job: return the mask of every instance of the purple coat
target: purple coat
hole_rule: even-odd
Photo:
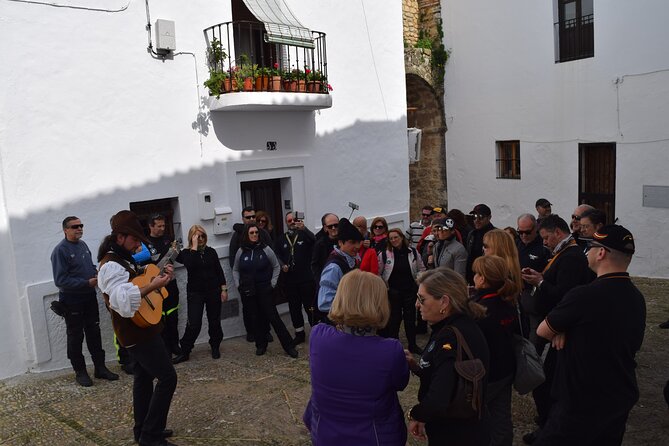
[[[310,431],[314,446],[369,445],[390,445],[405,446],[407,437],[407,431],[397,393],[405,388],[409,379],[409,370],[402,346],[397,339],[387,339],[376,336],[356,336],[339,331],[335,327],[319,323],[310,331],[310,358],[312,395],[302,419]]]

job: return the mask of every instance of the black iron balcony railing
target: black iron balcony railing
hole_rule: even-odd
[[[558,41],[558,53],[556,62],[562,62],[590,57],[594,57],[594,15],[590,14],[572,19],[560,21],[554,24]]]
[[[244,91],[298,92],[328,94],[330,88],[328,81],[325,33],[312,31],[313,48],[285,43],[268,43],[267,35],[263,23],[244,21],[233,21],[215,25],[204,30],[207,46],[207,59],[210,77],[204,84],[214,96],[231,92]]]

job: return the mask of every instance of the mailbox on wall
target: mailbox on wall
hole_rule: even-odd
[[[215,213],[213,229],[213,233],[216,235],[220,235],[227,234],[232,232],[232,209],[229,207],[215,207]]]

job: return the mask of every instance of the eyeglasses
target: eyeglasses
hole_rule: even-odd
[[[573,214],[572,213],[571,218],[574,220],[580,221],[581,220],[581,216],[580,216]]]
[[[83,229],[84,225],[85,224],[74,224],[76,225],[71,225],[67,228],[70,229]]]
[[[587,253],[593,248],[603,248],[605,251],[610,252],[611,252],[611,250],[603,245],[592,242],[587,242],[585,252]]]
[[[533,232],[533,230],[527,230],[523,231],[523,230],[518,229],[516,230],[519,235],[531,235]]]
[[[418,293],[416,294],[418,303],[422,306],[424,303],[426,299]]]
[[[252,235],[258,235],[259,232],[257,231],[249,231],[249,233],[247,234]]]
[[[250,215],[249,215],[242,217],[245,219],[255,219],[256,217],[256,215],[254,214]]]
[[[338,228],[339,224],[337,223],[334,224],[326,225],[326,228],[331,229],[333,229]]]
[[[374,225],[373,228],[376,229],[383,229],[386,227],[383,225]]]

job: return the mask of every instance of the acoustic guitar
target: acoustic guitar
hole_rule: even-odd
[[[168,292],[164,286],[146,295],[141,298],[140,306],[131,319],[134,324],[142,328],[147,328],[155,325],[159,323],[162,317],[163,301],[168,296]],[[166,265],[174,261],[180,251],[180,244],[175,240],[170,248],[157,265],[151,264],[145,266],[141,274],[135,277],[131,282],[135,285],[141,288],[147,285],[156,277],[162,274]]]

